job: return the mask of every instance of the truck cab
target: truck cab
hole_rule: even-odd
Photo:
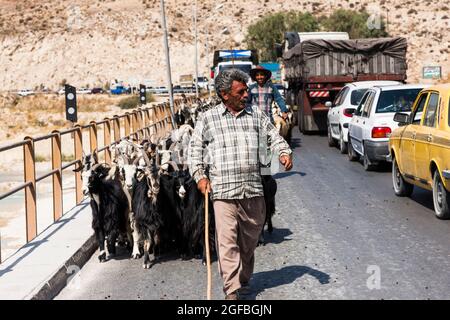
[[[214,54],[214,65],[212,74],[212,78],[214,78],[223,71],[229,69],[235,68],[249,74],[251,69],[255,67],[258,63],[258,59],[256,50],[217,50]]]

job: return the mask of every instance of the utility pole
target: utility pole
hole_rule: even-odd
[[[197,21],[197,0],[195,0],[194,11],[194,19],[195,39],[195,81],[196,97],[199,98],[198,79],[198,44]]]
[[[168,84],[167,85],[169,94],[170,108],[172,123],[175,127],[174,110],[174,103],[173,94],[172,83],[171,74],[170,59],[169,52],[168,37],[165,14],[164,1],[165,0],[160,0],[161,12],[162,20],[163,34],[165,50],[166,61],[167,79]]]

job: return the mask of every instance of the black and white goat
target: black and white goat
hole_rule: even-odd
[[[134,223],[137,231],[144,241],[144,262],[143,267],[148,270],[151,266],[150,253],[153,252],[155,261],[157,258],[157,248],[161,245],[162,231],[164,224],[163,218],[158,207],[158,197],[160,189],[159,180],[159,174],[154,163],[152,165],[146,154],[144,156],[148,165],[143,169],[138,169],[136,176],[137,181],[133,188],[132,208]]]
[[[116,241],[121,234],[129,237],[128,218],[128,214],[129,210],[127,198],[123,190],[120,182],[116,177],[115,173],[118,169],[105,164],[99,164],[96,155],[96,151],[93,154],[83,158],[82,165],[74,171],[82,171],[83,185],[83,194],[91,197],[90,203],[93,218],[92,225],[98,242],[100,253],[98,257],[99,261],[103,262],[107,260],[105,249],[105,239],[107,243],[108,255],[108,260],[116,254]]]

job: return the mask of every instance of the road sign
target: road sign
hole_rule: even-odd
[[[424,67],[423,68],[423,79],[441,79],[441,66],[426,66]]]

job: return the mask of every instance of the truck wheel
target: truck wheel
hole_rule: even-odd
[[[331,133],[331,127],[329,123],[327,127],[328,135],[328,146],[330,147],[334,147],[336,146],[336,142],[332,136]]]
[[[304,133],[303,115],[303,110],[300,106],[298,113],[298,123],[299,129],[301,133]]]
[[[351,161],[355,161],[359,160],[359,156],[354,150],[352,145],[350,136],[348,136],[348,160]]]
[[[340,132],[340,143],[339,141],[340,147],[340,152],[341,154],[345,154],[348,153],[348,144],[344,141],[343,137],[343,133],[341,129]]]
[[[413,185],[405,181],[401,174],[396,160],[395,157],[392,160],[392,176],[394,192],[397,196],[402,197],[408,196],[408,197],[412,194],[414,187]]]
[[[433,198],[435,213],[437,218],[442,219],[450,219],[450,207],[449,209],[450,201],[450,193],[445,188],[441,178],[438,170],[436,170],[433,177]]]

